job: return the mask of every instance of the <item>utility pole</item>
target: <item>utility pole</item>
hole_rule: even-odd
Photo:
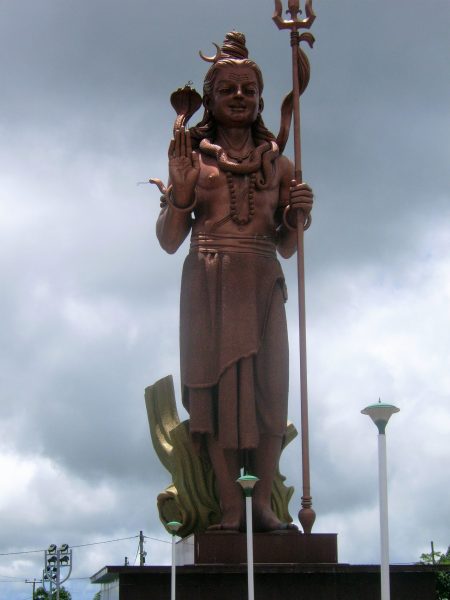
[[[147,554],[145,550],[144,549],[144,535],[142,529],[139,534],[139,564],[141,567],[145,565],[145,558]]]
[[[29,583],[32,584],[33,588],[32,589],[32,600],[34,600],[35,596],[35,591],[36,583],[43,583],[43,581],[41,580],[36,580],[36,578],[32,579],[34,580],[25,580],[25,583]]]

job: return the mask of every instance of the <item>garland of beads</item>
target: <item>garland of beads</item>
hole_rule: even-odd
[[[256,180],[256,173],[251,173],[249,177],[249,184],[247,196],[248,208],[248,212],[247,217],[239,217],[237,210],[237,198],[236,189],[233,180],[233,176],[231,172],[227,171],[226,174],[227,185],[230,193],[230,215],[232,220],[239,226],[247,225],[252,219],[255,212],[255,206],[254,195]]]

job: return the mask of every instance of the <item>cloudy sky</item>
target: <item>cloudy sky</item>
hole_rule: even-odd
[[[65,542],[74,547],[74,576],[67,586],[77,599],[88,600],[96,593],[87,578],[106,564],[122,564],[126,555],[134,563],[139,529],[147,535],[148,564],[168,563],[168,538],[158,519],[155,498],[170,480],[152,451],[143,397],[145,387],[172,372],[178,390],[178,298],[180,271],[187,245],[170,257],[157,244],[153,227],[159,211],[159,193],[151,186],[136,186],[138,181],[167,176],[166,151],[174,115],[168,99],[173,90],[191,80],[199,91],[206,66],[198,57],[199,48],[209,54],[233,27],[246,33],[251,55],[265,73],[265,121],[277,132],[280,102],[290,87],[289,36],[272,25],[272,0],[172,0],[0,0],[0,280],[0,600],[23,600],[32,594],[24,579],[40,578],[43,552],[22,553]],[[308,51],[312,68],[311,82],[302,102],[304,176],[316,193],[313,224],[306,237],[307,305],[312,495],[317,515],[315,532],[338,532],[340,561],[355,563],[378,562],[377,429],[359,410],[380,398],[401,408],[388,427],[391,560],[397,563],[416,561],[432,541],[443,551],[450,543],[450,501],[448,467],[450,447],[450,130],[450,5],[448,0],[316,0],[315,48]],[[291,349],[290,417],[299,429],[295,258],[282,262],[290,290],[288,309]],[[299,441],[294,441],[281,466],[296,491],[290,512],[297,514],[300,494]],[[121,538],[131,539],[95,545],[86,545]]]

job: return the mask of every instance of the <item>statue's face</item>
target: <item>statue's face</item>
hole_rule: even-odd
[[[250,66],[236,65],[225,65],[218,70],[214,83],[212,93],[208,101],[208,108],[218,124],[227,127],[250,127],[257,117],[260,104],[260,95],[257,77],[255,72]]]

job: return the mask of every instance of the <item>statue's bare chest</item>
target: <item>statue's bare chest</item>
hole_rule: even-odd
[[[276,225],[274,219],[279,200],[279,183],[275,177],[271,184],[264,189],[259,189],[256,183],[258,173],[250,174],[229,173],[222,171],[214,160],[202,157],[200,163],[201,167],[196,189],[196,212],[197,228],[207,229],[215,223],[225,220],[224,226],[227,230],[240,225],[240,230],[248,233],[261,232],[265,234],[272,230]],[[230,215],[234,215],[232,219],[227,219]]]

